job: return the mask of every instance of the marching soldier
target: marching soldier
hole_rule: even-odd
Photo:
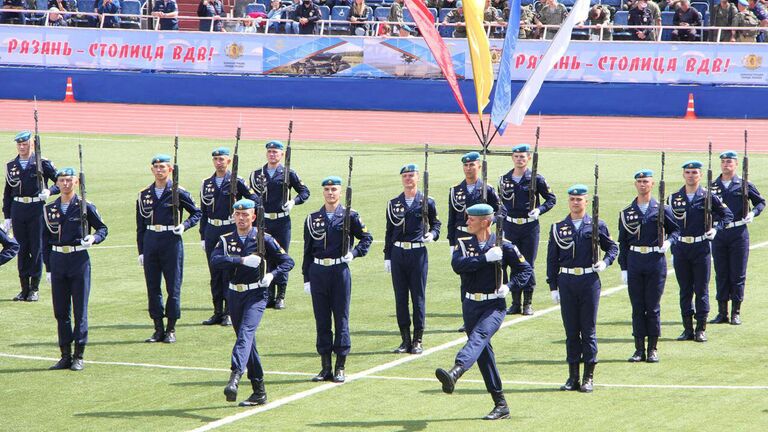
[[[16,257],[19,251],[19,246],[15,239],[9,236],[4,227],[0,226],[0,247],[2,248],[0,251],[0,266],[5,264],[15,257]]]
[[[47,181],[56,182],[56,170],[52,162],[41,157],[43,179],[38,179],[36,161],[31,144],[32,133],[28,131],[21,131],[14,137],[19,155],[6,164],[6,181],[3,199],[4,230],[9,233],[12,227],[15,239],[19,244],[19,252],[17,262],[21,292],[12,299],[16,301],[37,301],[43,263],[42,257],[43,205],[50,195],[59,193],[58,187],[54,185],[48,190]]]
[[[460,237],[454,250],[451,264],[454,271],[460,275],[464,298],[462,302],[462,313],[468,337],[468,341],[456,356],[454,365],[450,370],[436,369],[436,377],[441,382],[443,393],[452,393],[459,378],[476,362],[484,380],[487,390],[491,395],[495,405],[493,409],[484,419],[493,420],[507,418],[511,415],[502,390],[502,381],[497,368],[491,338],[500,329],[506,314],[506,303],[504,299],[511,289],[520,289],[527,284],[533,270],[514,245],[510,241],[497,242],[496,234],[491,232],[494,215],[493,207],[486,204],[476,204],[467,209],[468,218],[467,223],[468,233],[473,236]],[[504,283],[507,265],[512,269],[508,283]]]
[[[316,382],[329,380],[339,383],[345,381],[345,361],[352,345],[349,330],[349,307],[351,291],[351,276],[349,264],[353,259],[367,255],[373,239],[357,212],[349,209],[349,251],[342,250],[345,220],[345,207],[339,204],[342,179],[333,175],[322,180],[324,206],[307,217],[304,229],[304,251],[302,267],[305,292],[311,294],[317,333],[316,348],[321,357],[321,371],[311,380]],[[336,352],[336,364],[332,373],[331,367],[331,352]],[[358,238],[358,244],[352,249],[353,238]],[[335,336],[331,329],[332,323],[335,330]]]
[[[622,282],[628,285],[628,292],[632,306],[632,326],[636,352],[627,360],[631,362],[647,361],[652,364],[659,361],[657,345],[661,330],[660,313],[660,302],[666,282],[667,268],[665,253],[679,236],[679,228],[669,207],[660,205],[651,195],[654,186],[653,171],[645,168],[634,175],[637,196],[630,205],[621,211],[619,218],[619,250],[618,261],[621,268]],[[659,228],[658,221],[660,212],[664,212],[664,242],[659,246]],[[645,340],[647,336],[648,341],[647,354],[645,348]]]
[[[229,210],[234,202],[230,194],[231,182],[231,173],[228,169],[232,161],[229,147],[219,147],[212,152],[212,156],[215,173],[210,177],[203,180],[200,193],[202,216],[200,222],[201,245],[206,254],[210,276],[211,291],[214,308],[214,313],[209,319],[202,322],[203,325],[211,325],[220,324],[226,326],[231,325],[231,321],[225,300],[228,283],[226,276],[227,272],[214,269],[211,263],[211,255],[221,235],[234,231],[234,223]],[[252,193],[242,178],[238,176],[237,183],[237,199],[245,197],[254,200],[258,198]]]
[[[561,313],[566,335],[566,350],[570,376],[560,389],[566,391],[593,392],[593,377],[595,366],[598,361],[597,355],[596,320],[600,295],[601,283],[598,274],[606,269],[615,259],[618,253],[618,246],[611,238],[607,227],[603,220],[595,221],[585,212],[589,202],[587,186],[580,184],[571,186],[568,190],[569,215],[561,221],[552,224],[548,245],[547,264],[547,279],[553,301],[561,304]],[[605,252],[604,258],[593,263],[592,235],[594,223],[598,223],[599,237],[599,249]],[[580,364],[584,361],[584,374],[580,385],[579,379]]]
[[[535,267],[540,233],[539,216],[554,208],[556,201],[556,197],[542,175],[537,174],[535,181],[536,201],[532,210],[530,200],[530,191],[533,186],[531,170],[526,167],[531,158],[531,150],[529,144],[519,144],[512,149],[514,168],[499,179],[500,198],[506,214],[504,225],[504,237],[517,247],[531,266]],[[507,314],[533,315],[532,302],[533,293],[536,284],[535,275],[531,275],[529,286],[524,287],[522,291],[518,290],[512,290],[512,303]],[[545,200],[540,203],[539,196]]]
[[[254,393],[245,401],[241,402],[240,406],[260,405],[266,403],[267,397],[264,384],[264,373],[256,345],[255,335],[265,309],[267,300],[267,289],[272,281],[277,275],[288,272],[294,267],[294,262],[272,236],[262,233],[265,257],[259,256],[259,234],[257,228],[251,225],[256,219],[255,202],[249,199],[241,199],[234,204],[232,217],[236,225],[236,231],[223,234],[212,253],[211,264],[216,270],[226,272],[226,278],[228,282],[227,301],[237,339],[232,351],[230,380],[224,390],[227,402],[236,402],[239,382],[246,368]],[[272,271],[262,274],[264,259],[275,262]]]
[[[87,314],[91,280],[91,265],[87,250],[93,245],[101,243],[107,236],[108,230],[95,206],[89,202],[85,203],[75,192],[80,182],[73,168],[65,168],[58,171],[56,184],[62,195],[53,202],[44,207],[45,228],[43,232],[44,249],[43,254],[47,273],[46,277],[51,284],[54,314],[57,321],[58,341],[61,353],[61,359],[48,369],[54,370],[67,369],[78,371],[83,369],[83,357],[88,338],[88,318]],[[82,213],[84,204],[86,207],[88,232],[83,232]],[[71,345],[74,340],[74,355]],[[74,315],[74,329],[72,323],[72,315]],[[90,233],[91,227],[95,233]]]
[[[747,182],[747,195],[753,209],[744,214],[743,184],[744,180],[735,173],[738,166],[738,154],[734,151],[727,151],[720,154],[722,174],[711,185],[713,194],[717,196],[732,212],[734,221],[725,225],[723,232],[716,236],[712,243],[712,253],[716,278],[716,283],[718,307],[718,315],[709,323],[728,323],[728,300],[732,302],[731,309],[730,324],[741,325],[740,308],[743,300],[748,256],[749,252],[749,233],[746,225],[752,222],[765,208],[765,200],[751,182]]]
[[[681,189],[670,196],[668,202],[680,228],[680,239],[671,247],[676,278],[680,288],[680,306],[684,330],[677,339],[678,341],[693,340],[706,343],[707,339],[705,332],[709,308],[708,288],[711,264],[710,243],[718,232],[733,220],[733,214],[717,196],[712,195],[711,212],[713,219],[719,223],[708,230],[705,223],[705,206],[707,191],[700,186],[702,162],[691,160],[682,165],[685,184]],[[694,314],[697,322],[694,332],[693,322]]]
[[[384,257],[385,272],[391,273],[394,288],[397,320],[402,340],[400,346],[393,352],[419,354],[423,353],[422,340],[425,325],[425,298],[428,269],[428,256],[426,245],[437,240],[439,236],[441,223],[437,218],[437,210],[434,200],[430,197],[426,197],[418,190],[419,170],[417,164],[408,164],[401,168],[400,173],[404,192],[388,202]],[[409,314],[409,295],[413,302],[413,339],[410,332],[411,320]],[[424,227],[423,216],[425,197],[427,206],[428,226]]]
[[[285,147],[281,141],[271,141],[266,144],[267,163],[261,168],[252,172],[250,179],[250,187],[258,194],[263,196],[264,202],[266,231],[288,252],[291,239],[291,226],[290,211],[296,205],[301,205],[310,198],[310,190],[300,179],[297,173],[291,169],[287,179],[289,188],[296,192],[297,197],[283,201],[283,186],[286,179],[285,167],[281,164],[284,154]],[[288,279],[288,272],[277,277],[269,289],[267,308],[284,309],[286,290]],[[262,190],[261,184],[266,183],[266,190]]]
[[[149,313],[154,322],[154,333],[145,342],[159,342],[172,343],[176,342],[175,325],[181,314],[180,300],[184,257],[182,234],[197,224],[201,217],[201,210],[197,208],[189,192],[178,186],[179,204],[179,220],[185,209],[190,216],[184,221],[174,226],[172,182],[169,178],[173,170],[170,155],[158,154],[151,160],[151,171],[154,177],[154,182],[139,192],[136,205],[138,260],[143,267],[147,288]],[[165,280],[168,297],[164,308],[161,287],[161,277]],[[163,317],[167,317],[167,326],[164,325]]]

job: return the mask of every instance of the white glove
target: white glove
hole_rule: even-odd
[[[553,303],[558,304],[560,303],[560,295],[559,290],[554,290],[550,292]]]
[[[453,255],[455,249],[454,246],[450,246],[450,255],[451,259]]]
[[[205,240],[201,240],[200,244],[203,251],[206,251],[206,244]]]
[[[541,212],[540,211],[538,208],[535,208],[528,213],[528,217],[534,219],[534,220],[538,220]]]
[[[348,264],[352,262],[354,258],[353,254],[350,252],[349,252],[341,258],[341,261],[344,263]]]
[[[752,223],[754,220],[755,215],[753,211],[751,211],[747,213],[747,214],[743,219],[745,223]]]
[[[716,228],[712,228],[704,234],[704,237],[708,240],[713,240],[715,237],[717,233],[717,229]]]
[[[499,261],[503,258],[503,253],[501,247],[497,246],[495,246],[491,248],[485,253],[485,257],[487,262],[492,262]]]
[[[3,227],[4,231],[9,232],[11,231],[12,225],[11,219],[5,219],[3,223]]]
[[[294,206],[295,205],[295,201],[293,200],[289,200],[282,205],[282,210],[284,210],[286,212],[290,212]]]
[[[172,229],[172,232],[177,235],[182,235],[185,230],[184,224],[183,223],[176,226]]]
[[[242,264],[248,267],[255,268],[259,267],[261,263],[262,259],[260,256],[256,255],[249,255],[242,258]]]
[[[622,270],[621,273],[621,279],[623,284],[627,284],[628,282],[628,273],[626,270]]]
[[[38,194],[38,198],[39,198],[44,201],[45,201],[50,197],[51,193],[49,189],[44,189]]]
[[[607,264],[603,261],[601,260],[592,266],[592,267],[595,272],[599,273],[603,271],[607,268]]]
[[[305,282],[304,285],[304,292],[307,294],[311,294],[311,287],[310,282]]]
[[[665,240],[662,245],[659,249],[658,252],[662,254],[666,253],[666,251],[668,251],[671,246],[671,242],[669,240]]]
[[[95,239],[92,235],[87,235],[85,238],[81,239],[81,246],[85,248],[86,249],[90,248],[94,243]]]
[[[140,254],[138,257],[138,261],[139,265],[143,267],[144,263],[144,259],[143,254]]]
[[[259,286],[262,287],[269,287],[275,276],[271,273],[266,273],[263,278],[259,281]]]
[[[502,298],[507,296],[507,295],[510,291],[509,287],[505,284],[501,284],[495,292],[498,295],[502,297]]]
[[[391,273],[391,260],[385,260],[384,263],[384,268],[386,273]]]
[[[423,236],[421,240],[424,243],[429,243],[434,242],[434,237],[432,233],[430,232],[429,232]]]
[[[52,278],[51,272],[46,272],[46,282],[49,284],[51,284],[51,276]]]

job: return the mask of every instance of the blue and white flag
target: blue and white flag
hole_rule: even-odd
[[[512,63],[518,37],[520,26],[520,20],[521,0],[511,0],[510,7],[510,14],[501,58],[499,68],[492,108],[491,117],[493,124],[499,128],[499,133],[503,135],[506,124],[502,124],[511,106],[511,73]]]

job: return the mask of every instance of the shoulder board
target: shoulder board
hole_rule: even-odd
[[[14,163],[16,159],[15,157],[11,159],[6,163],[9,164]]]
[[[632,205],[631,203],[625,207],[620,211],[624,212],[623,211],[631,209]]]
[[[463,241],[470,240],[473,238],[470,236],[466,236],[468,237],[461,237],[456,240],[460,240]]]
[[[230,233],[226,233],[222,235],[220,236],[222,237],[229,237],[235,234],[235,232],[228,232]]]

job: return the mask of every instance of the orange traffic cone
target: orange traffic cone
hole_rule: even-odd
[[[65,95],[63,102],[73,103],[76,102],[75,97],[74,99],[73,89],[72,78],[68,76],[67,81]]]
[[[684,119],[690,120],[694,120],[698,118],[697,117],[695,113],[694,102],[694,98],[693,93],[689,93],[688,103],[686,113],[684,117]]]

